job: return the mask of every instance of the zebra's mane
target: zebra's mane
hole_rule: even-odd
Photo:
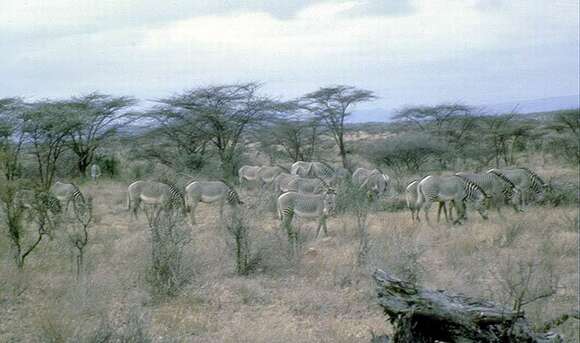
[[[460,175],[455,174],[455,176],[459,178],[465,182],[468,185],[474,188],[482,193],[486,198],[489,197],[485,191],[478,185],[472,181]]]
[[[85,199],[84,195],[80,189],[75,183],[71,182],[70,184],[74,187],[76,192],[78,192],[78,195],[79,193],[81,197],[83,202],[85,201]]]
[[[173,182],[167,179],[164,179],[164,178],[158,181],[159,182],[165,184],[174,192],[183,198],[184,196],[184,194],[178,186]]]
[[[516,188],[515,184],[510,180],[503,174],[494,169],[491,170],[487,172],[498,177],[506,183],[510,185],[512,189],[513,188]]]
[[[290,170],[287,168],[279,164],[274,165],[280,168],[286,172],[286,173],[291,174]]]
[[[415,182],[421,181],[418,179],[413,179],[415,180],[411,180],[411,181],[407,183],[407,187],[411,184]]]
[[[238,193],[232,185],[224,179],[223,178],[219,180],[224,183],[228,189],[229,191],[234,193],[238,199],[239,202],[240,200],[240,198]]]
[[[544,186],[545,184],[545,182],[535,173],[528,168],[524,167],[519,168],[526,171],[532,176],[530,177],[534,178],[540,185]]]

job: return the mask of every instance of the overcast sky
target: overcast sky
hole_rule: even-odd
[[[373,90],[380,98],[371,106],[393,108],[408,104],[432,104],[449,101],[461,101],[471,104],[490,104],[579,93],[579,2],[575,0],[354,0],[289,1],[257,0],[236,1],[191,0],[0,0],[0,96],[51,97],[67,97],[97,90],[118,95],[133,95],[141,99],[152,99],[167,96],[185,89],[209,84],[254,81],[264,82],[266,93],[283,98],[296,97],[325,85],[346,84]]]

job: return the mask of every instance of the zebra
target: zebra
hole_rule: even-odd
[[[421,180],[413,180],[406,186],[405,191],[405,197],[407,205],[411,213],[412,220],[415,221],[415,220],[419,221],[418,215],[419,213],[418,209],[416,206],[418,193],[417,192],[417,187],[420,181]]]
[[[484,173],[469,173],[462,172],[454,174],[456,175],[469,180],[481,187],[490,197],[492,206],[495,207],[500,216],[501,212],[500,208],[503,203],[507,203],[513,206],[514,210],[518,213],[520,211],[517,202],[520,196],[520,192],[513,182],[503,175],[492,172]]]
[[[180,209],[185,215],[185,203],[183,193],[175,186],[164,183],[153,181],[140,181],[142,180],[134,182],[128,186],[127,197],[127,208],[132,214],[134,218],[137,218],[139,207],[141,203],[152,206],[157,206],[159,211],[164,208],[169,209]]]
[[[406,186],[405,191],[405,197],[407,205],[411,213],[412,218],[413,222],[414,220],[420,221],[419,216],[419,207],[417,207],[417,189],[419,182],[423,179],[417,179],[412,181]],[[439,202],[438,211],[438,221],[439,223],[441,211],[443,210],[447,223],[450,217],[453,221],[452,212],[453,205],[449,207],[449,217],[447,207],[445,202]]]
[[[293,191],[300,193],[304,193],[319,194],[326,190],[329,186],[322,179],[304,178],[300,177],[296,177],[288,182],[288,190]]]
[[[311,172],[312,167],[312,163],[310,162],[298,161],[293,164],[292,165],[290,170],[292,175],[298,175],[301,177],[306,177],[310,175],[311,175],[312,171]]]
[[[331,185],[335,185],[343,176],[345,170],[336,170],[327,163],[323,162],[312,162],[296,161],[291,167],[291,174],[298,175],[302,177],[313,177],[323,179],[327,183]]]
[[[194,181],[185,188],[185,201],[187,210],[190,214],[191,224],[196,224],[195,214],[195,210],[199,202],[208,203],[218,202],[220,218],[223,218],[223,208],[226,202],[229,206],[234,207],[243,204],[237,192],[228,184],[222,181]]]
[[[58,200],[63,208],[66,214],[69,210],[71,203],[76,210],[77,205],[82,205],[86,204],[85,198],[79,188],[75,184],[71,183],[63,183],[57,180],[50,188],[49,192]]]
[[[245,184],[247,184],[251,182],[258,182],[259,180],[258,173],[261,168],[260,166],[251,166],[245,165],[240,168],[238,172],[239,178],[239,183],[240,185]]]
[[[274,181],[277,176],[281,174],[284,170],[281,167],[277,166],[264,166],[257,170],[257,177],[261,183],[262,186],[266,185],[270,185],[272,186]]]
[[[488,196],[483,189],[476,184],[468,180],[458,176],[435,176],[431,175],[422,179],[417,186],[417,197],[416,208],[424,210],[426,222],[430,223],[428,215],[428,211],[432,202],[447,202],[452,201],[456,208],[458,213],[458,219],[453,223],[459,223],[461,219],[465,218],[465,210],[464,201],[469,200],[473,202],[475,209],[479,212],[483,219],[488,219],[487,214],[487,210]]]
[[[91,169],[91,177],[93,182],[96,182],[97,180],[101,175],[101,171],[100,167],[96,164],[92,164]]]
[[[279,196],[277,200],[277,210],[280,221],[285,222],[289,225],[295,213],[298,217],[305,218],[318,218],[318,225],[316,235],[317,239],[320,233],[321,227],[324,231],[324,235],[328,235],[326,220],[329,215],[334,215],[336,206],[336,192],[330,188],[321,194],[306,194],[290,191]]]
[[[353,184],[357,185],[362,189],[367,189],[368,191],[373,193],[377,196],[381,196],[385,194],[390,185],[390,178],[379,170],[377,169],[371,170],[363,168],[357,168],[353,174],[352,179]]]
[[[546,183],[534,172],[527,168],[515,168],[511,169],[490,169],[487,173],[492,173],[499,176],[502,175],[504,176],[517,186],[520,191],[519,201],[522,208],[525,207],[532,194],[534,194],[538,202],[540,202],[544,199],[546,191],[548,187]]]
[[[290,186],[291,182],[295,179],[301,177],[298,175],[290,174],[286,173],[282,173],[278,175],[274,179],[273,183],[274,187],[274,191],[279,194],[292,190]]]
[[[17,191],[14,197],[14,203],[19,207],[26,210],[32,210],[38,206],[41,201],[41,206],[45,206],[52,214],[60,214],[62,211],[62,207],[60,202],[53,194],[46,192],[42,192],[38,193],[31,190],[21,190]]]

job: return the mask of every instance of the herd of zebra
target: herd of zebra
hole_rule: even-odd
[[[357,168],[352,175],[346,168],[336,168],[322,162],[306,162],[300,161],[293,164],[289,170],[279,166],[244,166],[239,169],[239,182],[241,186],[277,192],[277,213],[280,220],[292,219],[294,215],[303,218],[318,219],[317,237],[322,227],[327,232],[326,219],[335,213],[337,191],[347,183],[368,194],[368,199],[376,199],[384,195],[396,195],[389,177],[378,169]],[[405,198],[413,220],[420,221],[419,212],[423,209],[426,221],[430,224],[428,213],[432,203],[439,203],[437,221],[443,209],[447,221],[451,216],[453,207],[457,213],[455,224],[466,218],[466,203],[471,203],[483,218],[487,220],[487,209],[494,207],[501,216],[500,206],[509,205],[519,212],[531,199],[542,200],[547,186],[537,174],[526,168],[492,169],[484,173],[458,173],[446,176],[430,175],[410,182],[405,189]],[[216,181],[193,181],[186,186],[184,192],[174,185],[155,181],[136,181],[127,187],[127,208],[136,219],[138,210],[144,206],[176,209],[189,216],[192,225],[196,224],[195,211],[199,203],[218,204],[220,217],[222,217],[225,204],[234,207],[244,204],[235,188],[224,180]],[[57,210],[62,207],[66,213],[72,204],[74,210],[87,201],[78,187],[71,183],[56,182],[49,191],[53,199],[51,208]],[[33,191],[20,191],[16,198],[23,207],[31,207],[34,197]]]

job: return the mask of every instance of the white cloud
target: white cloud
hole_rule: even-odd
[[[353,15],[357,10],[370,4],[369,0],[326,1],[307,6],[280,9],[277,16],[269,6],[240,7],[234,9],[214,8],[214,12],[183,12],[186,2],[173,9],[137,6],[135,1],[84,1],[56,0],[34,3],[12,0],[0,0],[0,72],[9,85],[0,90],[0,96],[17,95],[65,96],[96,89],[145,97],[163,96],[182,89],[210,83],[252,80],[265,81],[270,91],[278,95],[295,96],[329,83],[346,83],[375,90],[385,103],[433,102],[460,99],[476,102],[508,101],[510,97],[525,98],[578,93],[578,3],[574,1],[547,2],[538,0],[523,1],[439,0],[409,1],[405,15]],[[282,16],[282,12],[296,14],[290,18]],[[152,19],[158,9],[158,18]]]

